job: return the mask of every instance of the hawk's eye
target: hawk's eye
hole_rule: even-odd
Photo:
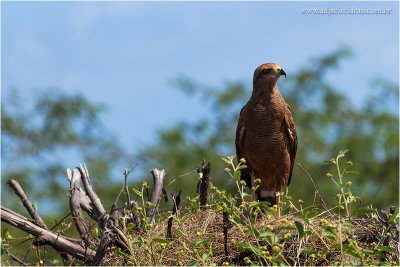
[[[263,69],[262,72],[264,74],[269,74],[271,71],[270,67],[269,69]]]

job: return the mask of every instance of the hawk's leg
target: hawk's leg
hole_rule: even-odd
[[[276,197],[277,213],[277,218],[279,219],[281,214],[280,213],[280,192],[275,193],[277,194]]]

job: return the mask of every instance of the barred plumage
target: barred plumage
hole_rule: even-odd
[[[236,150],[238,159],[245,158],[246,162],[247,168],[242,170],[241,178],[246,181],[246,183],[250,188],[252,185],[252,179],[257,178],[261,179],[261,184],[256,192],[258,200],[268,201],[272,204],[277,204],[276,192],[280,192],[282,187],[290,184],[297,147],[297,136],[293,118],[291,112],[290,108],[280,93],[276,84],[277,81],[281,75],[286,75],[279,65],[272,63],[260,65],[254,72],[252,96],[247,103],[241,110],[236,134]]]

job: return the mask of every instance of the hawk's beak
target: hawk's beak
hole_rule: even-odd
[[[282,68],[279,73],[280,73],[281,76],[284,75],[286,79],[286,74],[284,70]]]

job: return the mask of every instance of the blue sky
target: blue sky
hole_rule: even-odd
[[[203,110],[197,100],[189,99],[171,85],[171,80],[183,74],[204,84],[220,86],[229,81],[243,81],[250,85],[254,69],[263,62],[278,62],[289,76],[299,68],[310,63],[308,59],[330,52],[342,44],[349,46],[354,52],[354,58],[343,62],[339,71],[329,76],[335,86],[348,95],[357,106],[369,92],[371,78],[382,77],[398,83],[399,63],[399,2],[167,2],[2,2],[1,31],[1,76],[1,87],[3,97],[11,87],[17,88],[28,101],[39,90],[55,87],[72,92],[81,92],[91,100],[106,104],[109,108],[103,120],[125,146],[132,150],[153,140],[156,130],[182,120],[190,120],[209,115]],[[301,15],[302,8],[353,8],[392,8],[391,15]],[[284,79],[279,86],[284,89]]]

